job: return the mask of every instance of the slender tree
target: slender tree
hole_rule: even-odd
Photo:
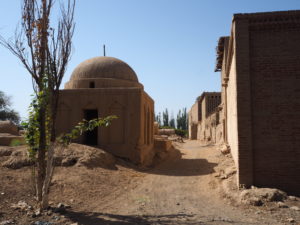
[[[175,129],[175,121],[174,116],[172,111],[170,118],[169,125],[169,126]]]
[[[177,116],[176,120],[177,124],[177,129],[181,129],[181,119],[182,115],[181,114],[181,110],[179,110]]]
[[[58,20],[56,29],[50,23],[51,14],[55,0],[23,0],[22,5],[22,16],[20,29],[16,30],[15,37],[9,40],[0,37],[0,43],[14,54],[22,63],[31,76],[36,98],[33,105],[34,111],[31,116],[36,119],[38,134],[36,138],[37,144],[33,150],[37,152],[36,166],[37,170],[36,181],[36,190],[37,200],[41,208],[47,207],[48,203],[48,196],[50,180],[53,173],[52,164],[56,138],[55,129],[57,106],[59,98],[59,89],[70,58],[72,47],[72,38],[74,31],[74,16],[75,0],[68,0],[66,4],[61,4],[61,16]],[[51,145],[46,144],[49,138]]]
[[[187,130],[188,125],[187,120],[188,119],[187,114],[187,109],[185,108],[183,108],[182,113],[182,128],[183,130]]]
[[[183,108],[182,111],[180,109],[177,115],[177,129],[187,130],[187,118],[188,120],[187,115],[187,113],[186,108]]]
[[[155,119],[159,126],[163,125],[162,124],[161,119],[161,113],[160,112],[156,115]]]
[[[163,126],[169,126],[169,115],[168,110],[166,107],[165,112],[164,110],[162,117],[163,115]]]

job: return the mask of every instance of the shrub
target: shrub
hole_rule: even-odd
[[[182,137],[186,137],[187,135],[187,130],[177,129],[175,129],[175,134]]]

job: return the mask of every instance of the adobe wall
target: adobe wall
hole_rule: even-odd
[[[227,94],[226,92],[227,98],[227,116],[226,121],[227,129],[227,140],[231,150],[231,153],[237,168],[239,168],[239,160],[238,156],[239,156],[238,152],[239,148],[238,144],[238,140],[237,107],[237,87],[236,89],[237,84],[236,63],[236,55],[234,50],[232,53],[232,60],[230,64],[229,70],[227,88],[226,87]]]
[[[248,38],[247,33],[247,29],[242,30],[242,28],[244,21],[239,21],[238,23],[233,22],[231,30],[231,37],[221,37],[218,44],[223,46],[221,52],[222,56],[222,65],[218,65],[216,71],[221,71],[222,89],[222,101],[221,105],[223,113],[222,113],[223,134],[224,144],[229,145],[233,159],[237,168],[237,174],[238,184],[249,186],[253,184],[253,165],[251,127],[250,101],[249,76],[249,65],[248,61],[249,53],[249,47],[247,43]],[[221,39],[223,39],[224,43],[220,43]],[[217,64],[221,64],[218,60]]]
[[[291,13],[291,17],[286,16],[282,21],[276,21],[276,16],[269,16],[269,22],[262,25],[254,23],[250,18],[248,24],[249,34],[251,86],[252,124],[252,143],[254,155],[254,183],[259,186],[267,186],[280,188],[290,192],[300,194],[300,153],[299,149],[300,143],[300,38],[300,11],[296,14]]]
[[[77,89],[61,90],[58,114],[57,129],[57,134],[64,132],[68,132],[80,121],[84,118],[84,110],[89,109],[98,109],[98,117],[104,117],[110,115],[116,115],[120,118],[115,119],[109,127],[98,127],[98,146],[118,156],[128,158],[134,162],[139,163],[141,162],[141,154],[153,145],[153,124],[150,119],[147,129],[152,130],[148,133],[150,142],[144,144],[144,130],[141,124],[145,122],[141,111],[142,105],[140,104],[151,105],[147,108],[153,110],[154,106],[153,100],[147,95],[143,95],[143,91],[139,88],[118,88],[116,89],[112,88],[110,89]],[[76,142],[83,143],[84,139],[84,136],[80,136]]]
[[[212,143],[219,144],[223,143],[223,127],[221,123],[220,122],[220,112],[216,111],[200,122],[198,123],[197,130],[198,130],[197,134],[197,139],[206,144]]]
[[[199,120],[199,105],[198,101],[196,101],[191,108],[188,114],[189,118],[189,137],[192,141],[193,140],[197,139],[197,128]]]
[[[198,123],[199,119],[198,118],[198,101],[196,101],[191,108],[190,113],[189,111],[190,120],[188,120],[192,123]]]
[[[220,112],[219,106],[221,102],[221,92],[203,92],[202,95],[197,98],[196,103],[192,107],[189,113],[189,125],[190,139],[196,139],[206,144],[211,143],[221,143],[220,137],[223,139],[222,135],[223,131],[223,126],[220,122]],[[221,137],[219,136],[221,132]]]
[[[204,120],[202,119],[206,118],[207,114],[206,116],[207,112],[207,108],[206,99],[205,98],[199,103],[201,108],[200,110],[201,112],[201,116],[200,120]]]
[[[12,122],[8,120],[4,121],[0,121],[0,133],[5,133],[13,135],[19,135],[18,127]]]
[[[205,108],[203,105],[202,110],[202,115],[205,115],[201,118],[203,119],[208,117],[211,113],[215,112],[216,108],[220,105],[221,101],[221,93],[219,92],[204,92],[205,96],[203,100],[204,105],[205,103]]]
[[[7,146],[11,145],[13,141],[18,141],[23,144],[25,143],[25,141],[24,136],[21,136],[16,125],[10,121],[6,120],[8,121],[0,121],[0,146]]]
[[[282,189],[292,194],[300,194],[300,153],[299,149],[300,143],[300,78],[300,44],[300,11],[288,11],[284,12],[259,13],[251,14],[238,14],[234,15],[231,35],[227,52],[229,54],[225,71],[228,78],[226,94],[227,94],[227,124],[228,140],[234,160],[238,169],[238,183],[247,186],[254,185],[262,187],[273,187]]]
[[[154,156],[155,152],[153,151],[154,141],[154,117],[155,119],[154,110],[154,102],[150,96],[145,92],[141,91],[140,108],[141,112],[140,125],[140,134],[138,150],[140,151],[139,156],[139,162],[144,165],[150,165]]]

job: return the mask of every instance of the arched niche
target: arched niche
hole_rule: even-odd
[[[109,143],[114,144],[124,144],[125,142],[125,131],[126,111],[126,107],[119,103],[120,102],[115,101],[109,108],[109,115],[114,115],[118,117],[117,119],[114,119],[108,129],[109,131],[108,140],[109,138]]]

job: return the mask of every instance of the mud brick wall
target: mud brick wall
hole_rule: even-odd
[[[238,147],[239,183],[248,185],[252,184],[262,187],[266,186],[279,188],[291,193],[300,194],[300,11],[250,14],[238,14],[234,15],[233,30],[235,35],[236,65],[236,74],[238,137]]]

